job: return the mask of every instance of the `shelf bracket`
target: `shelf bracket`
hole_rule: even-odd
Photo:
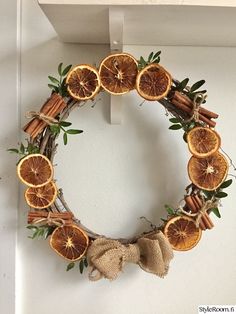
[[[123,35],[124,17],[124,13],[122,9],[109,7],[109,27],[110,45],[110,49],[112,53],[118,52],[122,52],[123,50]],[[110,95],[110,123],[113,124],[121,124],[122,120],[122,101],[123,96],[118,96]]]

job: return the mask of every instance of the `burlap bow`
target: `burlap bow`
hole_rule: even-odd
[[[168,241],[161,231],[156,231],[151,234],[139,238],[136,243],[125,245],[116,240],[112,240],[102,237],[95,240],[88,249],[87,253],[87,257],[91,270],[89,274],[89,280],[95,281],[104,277],[111,280],[116,278],[127,262],[138,264],[144,271],[152,273],[160,277],[164,277],[168,271],[170,261],[173,257],[173,251]]]

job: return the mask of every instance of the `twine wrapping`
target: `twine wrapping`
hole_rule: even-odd
[[[200,107],[205,100],[207,96],[205,93],[205,95],[201,93],[197,93],[194,97],[193,104],[192,116],[188,119],[187,118],[186,122],[189,122],[193,120],[197,122],[199,122],[199,111]]]
[[[49,226],[53,226],[55,225],[59,227],[63,226],[65,225],[65,221],[61,218],[57,217],[59,218],[52,218],[50,217],[51,213],[52,212],[49,212],[47,217],[43,218],[37,218],[32,221],[32,224],[40,224],[44,223]]]
[[[33,118],[39,119],[43,121],[47,124],[49,125],[58,124],[58,120],[41,112],[32,111],[28,111],[27,113],[26,111],[25,117],[29,119],[35,119]]]
[[[189,213],[185,211],[182,207],[179,208],[179,212],[181,212],[190,217],[192,217],[196,218],[196,225],[198,228],[202,217],[203,216],[207,213],[207,211],[210,209],[218,206],[219,202],[220,201],[216,201],[208,200],[204,202],[203,205],[200,210],[196,213]]]
[[[164,277],[168,272],[170,260],[173,258],[173,251],[168,241],[165,237],[163,233],[159,231],[155,231],[154,233],[139,238],[136,243],[124,245],[118,241],[109,239],[102,237],[95,240],[89,247],[87,253],[87,257],[90,267],[89,280],[95,281],[104,277],[113,281],[118,276],[119,272],[123,270],[125,263],[131,263],[138,264],[144,271],[155,274],[160,277]]]

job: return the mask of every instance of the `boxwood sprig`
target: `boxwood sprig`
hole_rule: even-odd
[[[64,145],[67,145],[68,141],[68,135],[72,135],[79,134],[83,132],[83,130],[73,129],[66,129],[72,125],[72,123],[70,122],[65,121],[61,121],[57,123],[59,124],[54,124],[50,126],[50,129],[51,133],[55,135],[55,136],[59,136],[60,132],[63,132],[63,139]]]
[[[28,238],[32,239],[36,239],[36,238],[40,239],[41,238],[46,239],[51,235],[55,228],[54,226],[50,226],[46,225],[40,226],[32,225],[28,225],[27,228],[33,232],[31,236],[28,236]]]
[[[150,53],[147,60],[143,59],[145,58],[141,56],[139,60],[138,61],[138,69],[141,70],[147,66],[148,65],[154,63],[159,63],[160,61],[160,57],[161,51],[159,51],[155,53],[153,52]]]
[[[84,269],[88,267],[88,263],[86,258],[82,258],[79,262],[78,264],[79,266],[80,274],[82,274],[84,270]],[[76,266],[76,262],[70,262],[67,266],[66,271],[70,271],[72,269]]]
[[[68,92],[67,91],[66,81],[66,77],[72,66],[73,65],[67,65],[64,69],[63,67],[63,63],[60,63],[58,66],[58,70],[59,78],[55,78],[54,76],[49,75],[48,77],[50,81],[50,82],[48,85],[49,88],[53,91],[59,94],[63,97],[65,97],[69,96]]]
[[[13,153],[18,155],[19,159],[17,162],[17,164],[19,163],[21,159],[22,159],[30,154],[34,154],[39,153],[40,150],[38,146],[35,146],[35,145],[31,143],[27,140],[27,145],[24,145],[22,142],[20,143],[18,148],[11,148],[7,149],[8,152]]]
[[[187,141],[187,133],[192,129],[197,126],[200,126],[201,124],[199,122],[191,121],[186,122],[186,121],[176,118],[171,118],[168,120],[172,123],[170,127],[168,128],[171,130],[178,130],[182,129],[184,131],[183,138],[186,143]]]
[[[189,78],[185,78],[185,79],[179,82],[180,81],[173,80],[174,87],[173,85],[171,89],[173,91],[177,91],[181,92],[187,96],[192,100],[193,100],[197,93],[206,94],[207,90],[204,89],[200,90],[199,89],[205,84],[205,80],[200,80],[196,82],[191,86],[188,86],[189,80]],[[203,103],[207,102],[204,99]]]

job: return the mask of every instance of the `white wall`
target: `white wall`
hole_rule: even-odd
[[[183,196],[185,186],[189,183],[186,170],[186,163],[190,156],[181,137],[181,131],[172,132],[168,130],[169,124],[163,108],[157,103],[146,102],[140,108],[141,98],[134,93],[130,93],[125,98],[123,125],[109,125],[109,97],[103,94],[93,109],[89,103],[69,117],[75,127],[85,130],[82,135],[69,138],[68,146],[64,147],[61,141],[57,160],[56,175],[59,185],[63,186],[69,205],[79,218],[89,227],[101,233],[113,236],[128,236],[145,229],[148,226],[137,218],[143,215],[157,224],[164,213],[163,207],[166,203],[175,205]],[[216,227],[211,231],[204,234],[198,246],[190,252],[176,253],[168,276],[163,280],[139,270],[137,266],[129,265],[118,279],[112,283],[104,280],[94,283],[88,281],[86,274],[80,276],[78,268],[66,273],[66,262],[55,255],[45,241],[32,241],[27,238],[26,224],[27,208],[22,198],[19,208],[19,230],[17,263],[18,267],[17,284],[18,314],[48,314],[54,312],[58,314],[80,313],[95,314],[101,313],[108,314],[196,314],[198,304],[234,304],[236,299],[236,253],[235,236],[236,232],[235,185],[229,189],[230,195],[223,203],[221,221],[213,217]],[[37,110],[49,93],[47,86],[47,75],[55,72],[59,62],[70,63],[98,63],[108,52],[108,46],[82,46],[74,44],[64,44],[58,41],[55,33],[35,1],[22,0],[21,105],[22,126],[25,122],[24,113],[28,110]],[[158,49],[162,49],[162,64],[179,79],[189,76],[194,82],[205,77],[209,93],[208,108],[221,114],[216,128],[222,136],[223,148],[236,160],[235,132],[236,98],[235,90],[236,74],[236,48],[166,47],[131,47],[124,49],[137,57]],[[22,140],[26,136],[22,132]]]
[[[0,47],[0,96],[1,94],[0,108],[1,112],[0,117],[0,214],[0,289],[1,293],[0,298],[0,313],[14,314],[15,310],[15,256],[16,234],[18,191],[18,184],[16,180],[15,169],[15,160],[14,156],[10,157],[7,148],[14,146],[18,139],[18,126],[17,91],[17,45],[16,34],[17,10],[15,1],[8,2],[0,0],[0,36],[1,40]]]

